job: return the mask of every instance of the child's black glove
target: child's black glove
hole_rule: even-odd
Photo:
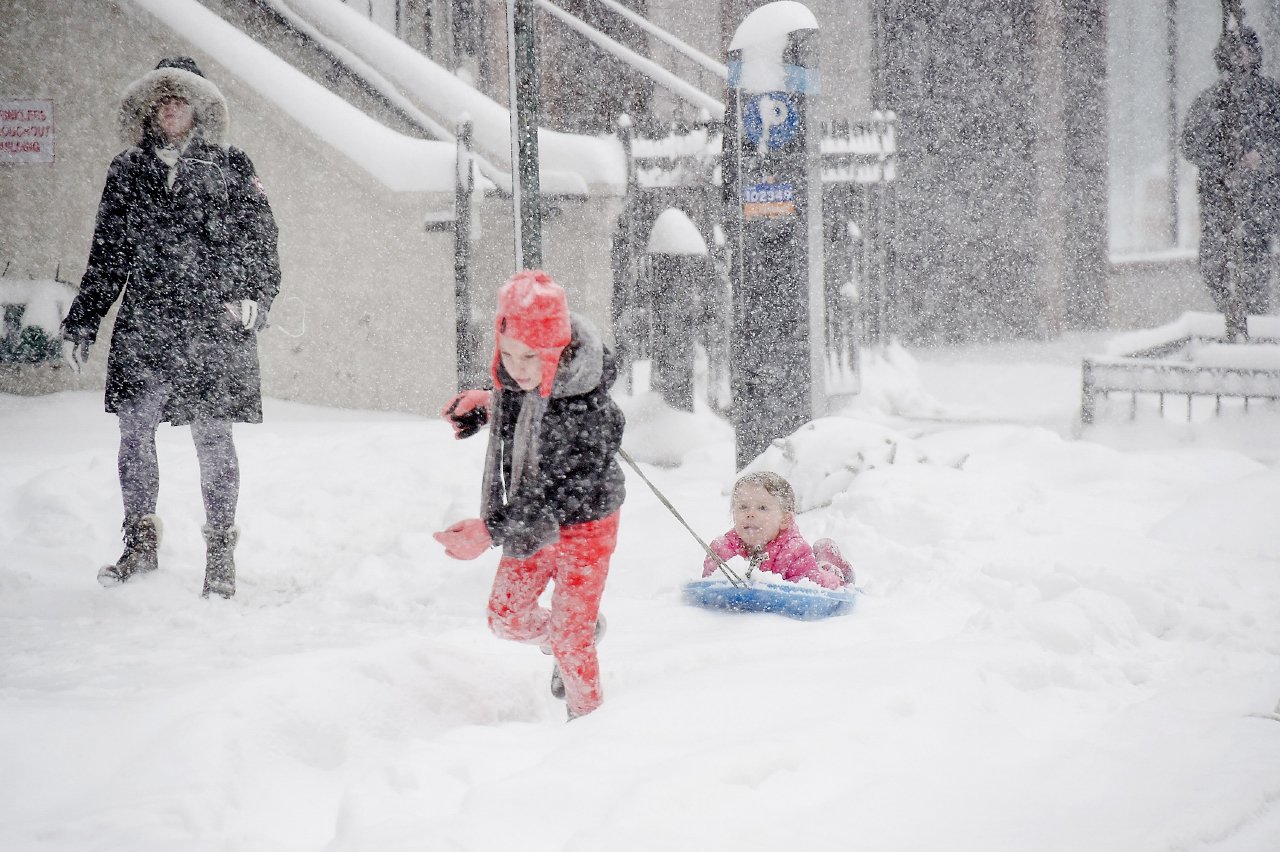
[[[490,394],[483,390],[466,390],[456,395],[442,411],[441,415],[449,420],[454,429],[456,439],[463,439],[472,436],[488,423]]]

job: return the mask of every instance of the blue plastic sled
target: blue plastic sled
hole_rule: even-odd
[[[758,583],[751,586],[735,587],[723,579],[702,579],[685,584],[682,597],[685,603],[703,608],[739,612],[769,612],[800,620],[817,620],[845,614],[853,609],[857,591],[852,587],[835,590],[789,583]]]

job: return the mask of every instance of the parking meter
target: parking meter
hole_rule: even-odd
[[[733,316],[730,355],[730,375],[737,468],[741,469],[778,438],[786,436],[819,414],[824,404],[822,218],[817,133],[811,132],[808,119],[819,89],[817,20],[802,3],[786,1],[759,6],[738,26],[728,52],[729,77],[723,138],[722,171],[731,275]]]

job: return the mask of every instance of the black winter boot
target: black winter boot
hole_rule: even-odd
[[[136,574],[154,571],[158,566],[158,548],[162,535],[162,524],[155,514],[126,517],[122,525],[124,552],[114,565],[105,566],[98,571],[97,578],[102,585],[108,587],[124,583]]]
[[[233,553],[239,537],[239,527],[218,528],[206,525],[202,527],[207,549],[206,571],[202,596],[207,598],[213,593],[229,600],[235,593],[235,568]]]

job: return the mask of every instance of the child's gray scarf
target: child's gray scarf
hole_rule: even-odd
[[[526,391],[504,388],[500,384],[492,391],[490,432],[483,475],[481,517],[487,519],[493,509],[506,504],[525,477],[536,477],[539,469],[539,442],[542,420],[550,397],[543,397],[537,389]],[[578,348],[568,364],[561,364],[555,375],[550,396],[557,398],[580,395],[599,385],[603,372],[603,341],[589,320],[571,313],[572,337]],[[502,473],[502,434],[505,420],[509,415],[505,401],[509,394],[519,395],[519,409],[513,437],[510,481],[504,484]]]

